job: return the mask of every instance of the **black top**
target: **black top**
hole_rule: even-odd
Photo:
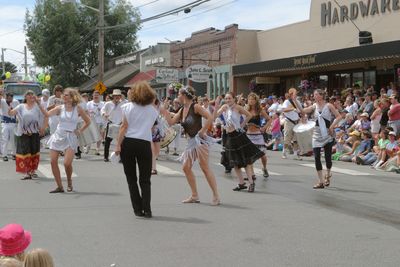
[[[198,114],[195,113],[194,107],[195,103],[191,103],[193,104],[189,107],[189,110],[185,119],[183,121],[183,108],[181,108],[180,118],[181,124],[184,129],[185,133],[192,137],[192,138],[196,136],[201,129],[202,127],[202,116]]]
[[[250,120],[249,119],[248,124],[253,124],[257,126],[261,126],[261,116],[259,115],[254,115],[256,116],[252,116]]]
[[[385,108],[383,109],[382,110],[382,116],[380,121],[380,125],[385,126],[387,126],[389,119],[388,113],[389,109],[390,108]]]

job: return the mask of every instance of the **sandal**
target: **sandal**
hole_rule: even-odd
[[[255,184],[253,181],[253,183],[249,185],[248,190],[248,192],[253,193],[255,190]]]
[[[64,193],[64,189],[62,188],[57,187],[57,188],[49,192],[50,193]]]
[[[313,186],[313,189],[323,189],[324,187],[324,183],[320,182],[316,184]]]
[[[157,175],[157,173],[158,175],[157,170],[152,170],[151,173],[153,175]]]
[[[247,189],[247,187],[245,183],[241,184],[239,184],[232,190],[235,191],[241,191],[239,190]]]
[[[212,203],[211,201],[211,206],[217,206],[221,204],[221,202],[219,198],[213,198]]]
[[[28,174],[29,175],[27,175],[20,179],[23,180],[32,180],[32,176]]]
[[[68,186],[67,188],[67,192],[72,192],[73,190],[72,184],[71,186]]]
[[[195,198],[191,196],[190,197],[182,201],[182,203],[186,204],[191,203],[200,203],[200,202],[199,198]]]
[[[330,179],[332,178],[332,174],[328,175],[325,176],[324,185],[325,187],[329,187],[330,185]]]

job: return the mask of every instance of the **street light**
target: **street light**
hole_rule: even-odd
[[[5,72],[5,64],[4,53],[6,50],[10,50],[24,55],[24,61],[25,77],[29,76],[28,75],[28,71],[27,56],[27,49],[25,45],[24,48],[24,52],[19,51],[11,48],[1,48],[1,52],[2,52],[1,56],[2,64],[2,73],[4,76]]]
[[[79,3],[75,0],[60,0],[63,4],[67,3],[78,4],[84,7],[94,11],[98,13],[98,25],[99,37],[98,63],[98,82],[102,84],[104,77],[104,0],[99,0],[99,9],[83,4],[79,2]]]

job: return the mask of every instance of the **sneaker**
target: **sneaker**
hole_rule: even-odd
[[[225,169],[225,174],[230,174],[231,173],[231,169]]]
[[[75,159],[81,159],[81,155],[77,155],[76,154]]]
[[[286,153],[283,153],[282,155],[282,159],[287,159],[287,157]]]
[[[104,159],[104,162],[110,162],[110,160],[108,159]]]
[[[98,151],[94,154],[97,156],[100,156],[100,153]]]
[[[263,168],[263,176],[264,178],[268,178],[269,176],[268,170],[265,168]]]
[[[4,162],[7,162],[8,161],[8,157],[6,156],[4,156],[3,159]]]
[[[243,184],[239,184],[232,190],[235,191],[240,191],[244,189],[247,189],[248,188],[245,183]]]
[[[363,165],[363,160],[360,156],[356,156],[356,163],[359,165]]]
[[[171,155],[175,156],[179,156],[180,155],[176,152],[175,152]]]
[[[16,156],[14,155],[12,155],[12,160],[16,161],[14,160],[16,160]]]

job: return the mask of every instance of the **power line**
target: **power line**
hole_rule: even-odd
[[[12,31],[1,34],[0,33],[0,37],[1,37],[14,33],[19,31],[23,31],[23,29],[19,29]]]
[[[235,0],[231,1],[209,9],[207,9],[201,12],[199,12],[190,16],[185,17],[178,19],[168,21],[161,23],[164,25],[170,24],[181,21],[189,19],[193,17],[199,16],[199,15],[213,11],[220,8],[234,3],[235,2],[239,1],[238,0]],[[153,25],[149,25],[149,27],[145,27],[141,32],[145,32],[154,28],[160,27],[156,25],[158,24],[151,24]],[[221,0],[220,2],[222,2]]]
[[[136,8],[140,8],[154,3],[159,1],[160,0],[155,0],[150,2],[134,7]]]

